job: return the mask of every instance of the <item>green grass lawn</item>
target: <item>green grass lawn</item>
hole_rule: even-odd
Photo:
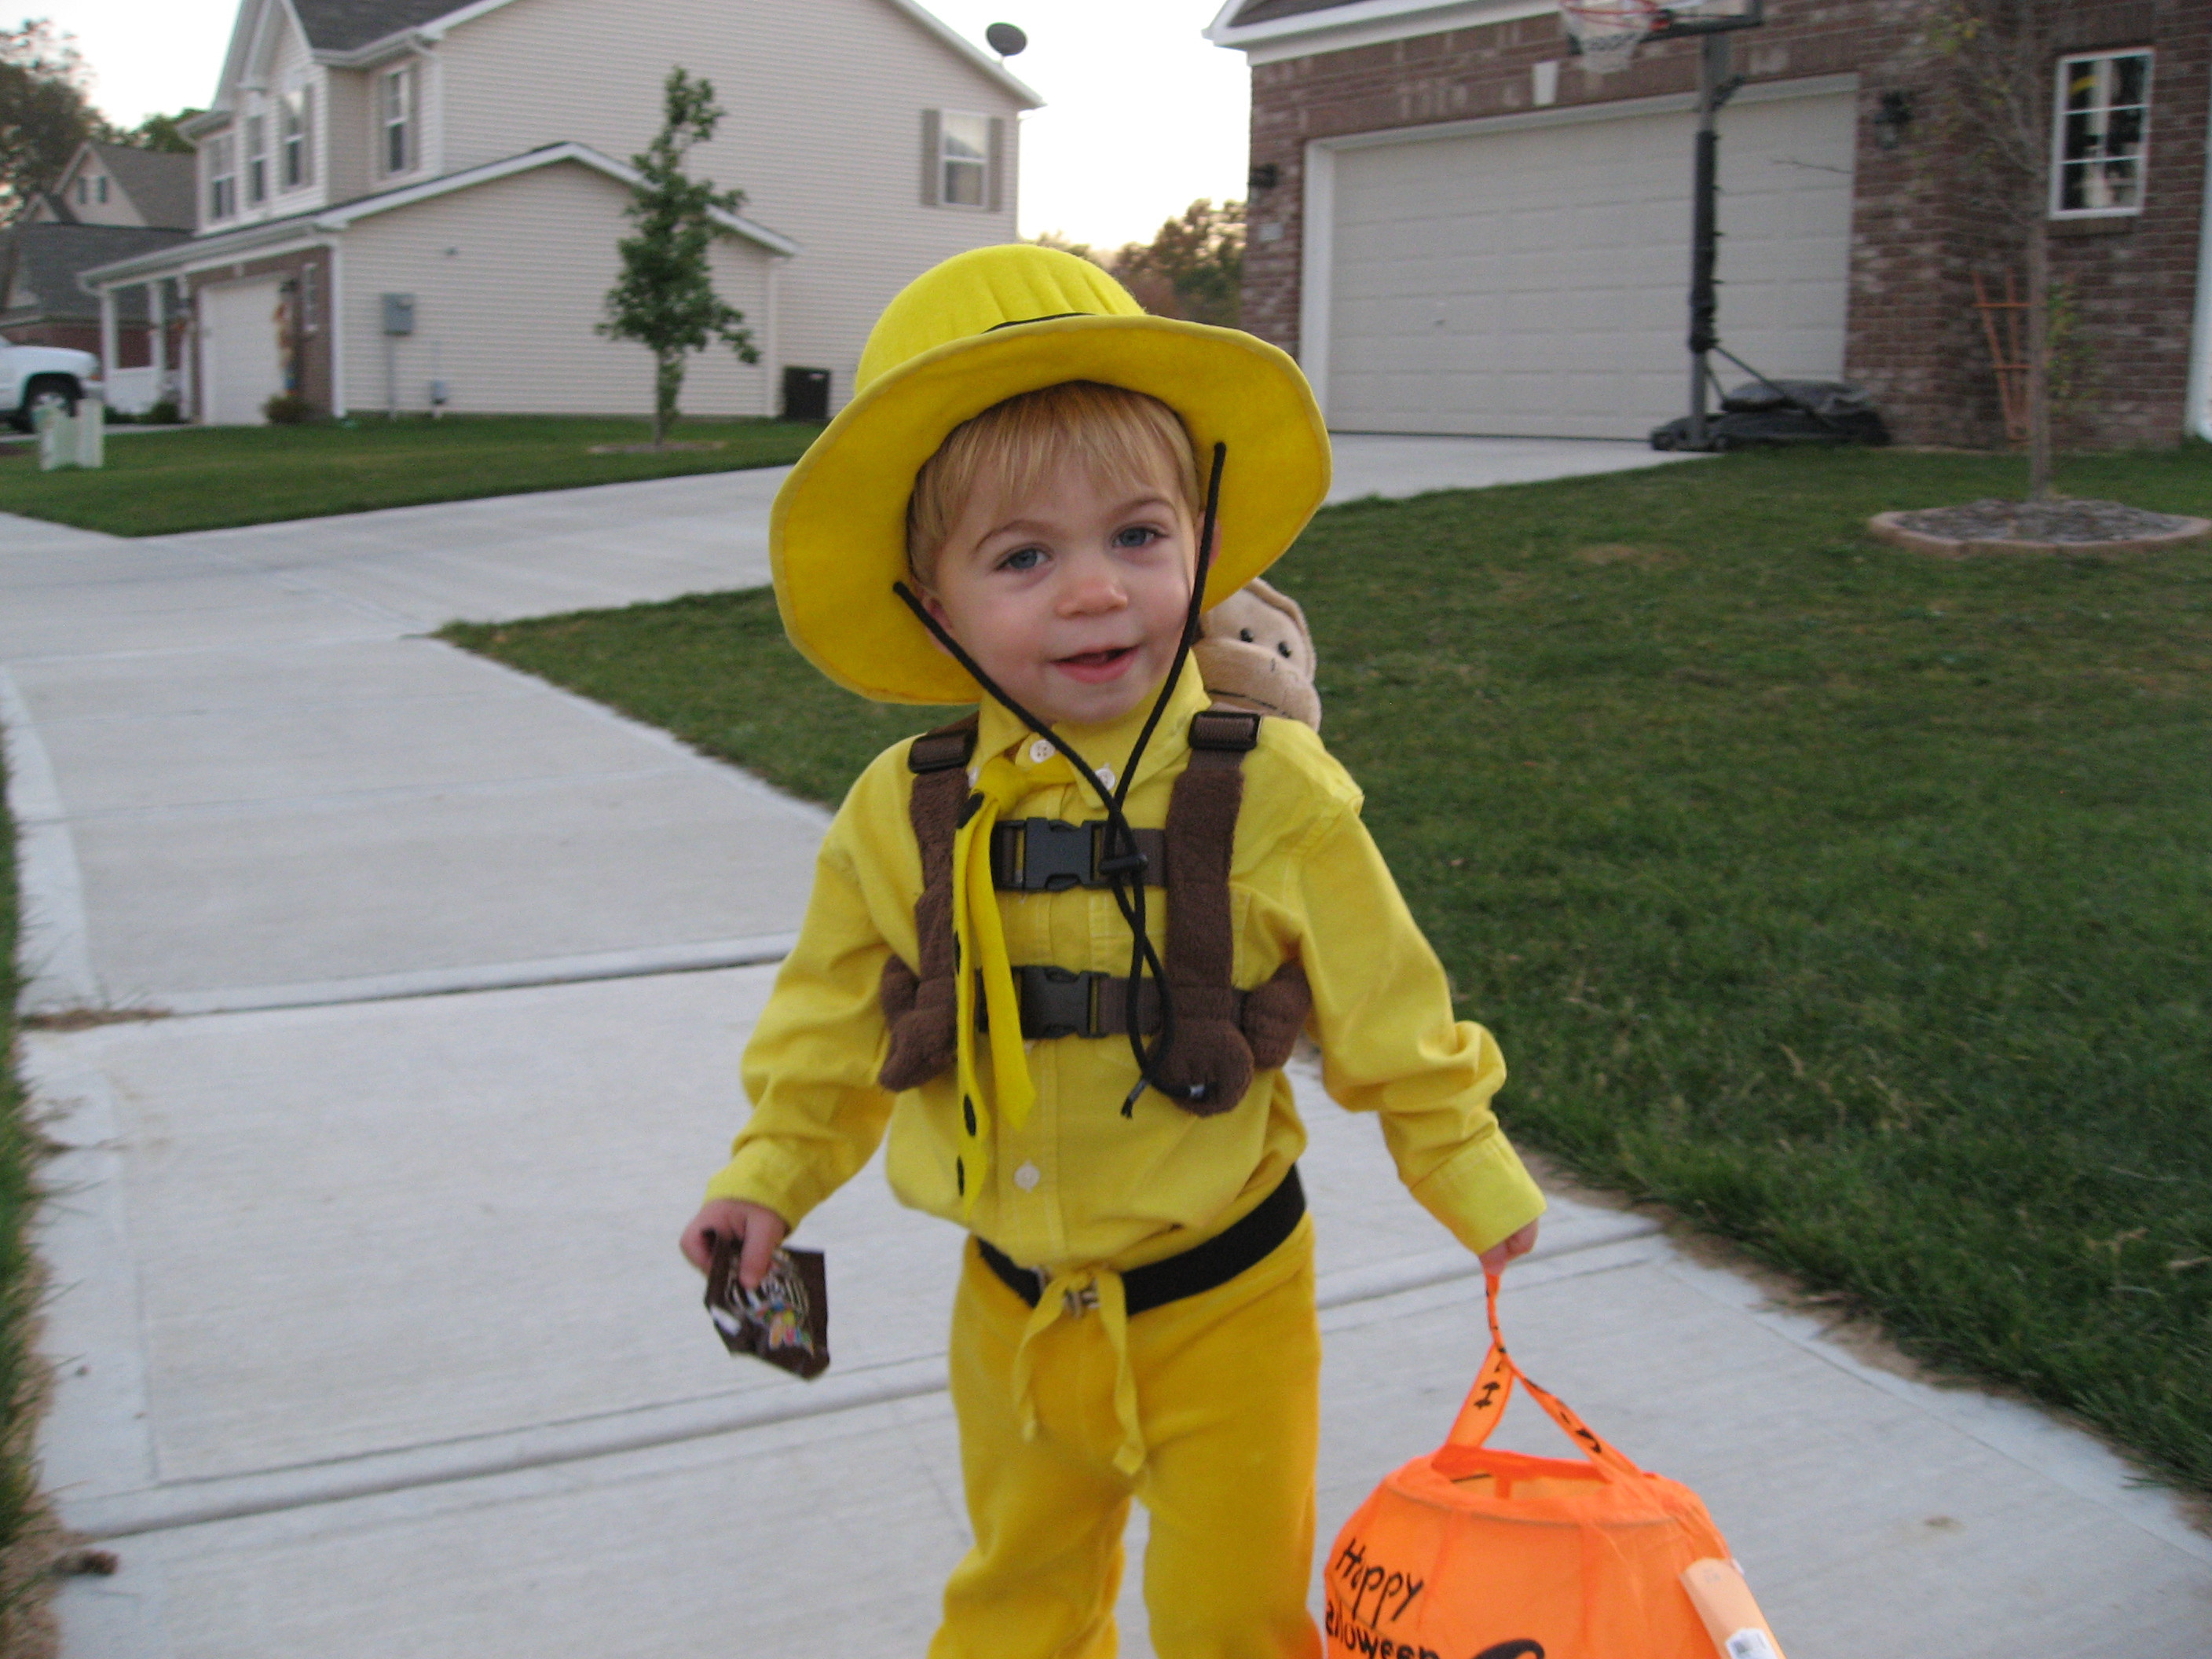
[[[16,966],[18,908],[13,825],[5,805],[5,767],[0,763],[0,1650],[11,1651],[46,1590],[43,1560],[34,1559],[47,1524],[38,1503],[32,1440],[45,1391],[31,1347],[36,1280],[26,1232],[37,1198],[38,1141],[26,1121],[26,1104],[16,1069],[16,1000],[21,987]]]
[[[2080,1413],[2173,1480],[2212,1490],[2212,544],[2130,560],[1930,560],[1873,543],[1860,528],[1869,514],[2018,493],[2018,462],[1972,456],[1770,452],[1627,474],[1326,511],[1276,573],[1314,620],[1330,744],[1366,787],[1368,820],[1452,975],[1463,1011],[1497,1030],[1514,1071],[1499,1109],[1513,1132],[1593,1181],[1665,1204],[1844,1304],[1871,1312],[1918,1355]],[[783,644],[769,596],[754,592],[448,635],[653,722],[809,796],[832,800],[870,754],[928,715],[869,708],[821,683]],[[2076,459],[2061,474],[2067,492],[2212,517],[2212,450]]]
[[[820,428],[811,424],[764,421],[684,421],[669,435],[678,442],[720,442],[720,449],[592,455],[592,445],[644,443],[651,435],[645,420],[547,416],[454,416],[445,419],[362,417],[356,424],[210,428],[170,432],[111,431],[103,470],[40,473],[31,444],[0,445],[0,511],[134,537],[314,517],[386,507],[784,464],[796,460]]]

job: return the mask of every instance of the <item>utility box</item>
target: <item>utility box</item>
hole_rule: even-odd
[[[787,366],[782,372],[782,417],[787,421],[826,422],[830,417],[830,370]]]
[[[410,294],[386,293],[381,295],[383,325],[382,331],[386,336],[409,336],[415,331],[415,296]]]
[[[40,411],[38,436],[41,471],[75,468],[94,469],[104,467],[104,431],[106,421],[104,404],[97,396],[82,397],[74,413],[58,404],[47,405]]]

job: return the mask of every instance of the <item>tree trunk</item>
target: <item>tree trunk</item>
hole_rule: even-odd
[[[678,401],[684,373],[684,353],[678,349],[659,353],[656,362],[653,443],[658,448],[678,417]]]
[[[2048,235],[2045,222],[2039,217],[2029,228],[2027,241],[2027,388],[2028,422],[2028,501],[2042,503],[2051,498],[2053,465],[2050,318],[2051,289]]]

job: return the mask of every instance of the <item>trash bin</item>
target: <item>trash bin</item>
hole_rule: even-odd
[[[782,390],[783,418],[788,421],[824,422],[828,422],[830,397],[830,373],[828,369],[788,367],[783,370]]]

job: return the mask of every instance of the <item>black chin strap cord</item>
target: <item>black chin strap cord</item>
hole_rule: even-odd
[[[1118,908],[1132,931],[1133,948],[1128,981],[1128,1038],[1139,1077],[1120,1109],[1127,1117],[1147,1087],[1196,1098],[1203,1089],[1176,1091],[1164,1088],[1154,1079],[1157,1066],[1171,1048],[1174,1033],[1173,1002],[1164,969],[1148,933],[1144,855],[1137,850],[1133,830],[1125,816],[1125,804],[1144,752],[1156,730],[1199,635],[1218,522],[1218,495],[1226,459],[1226,444],[1216,442],[1213,450],[1194,579],[1176,653],[1117,781],[1109,791],[1094,769],[1066,740],[1003,690],[933,616],[905,581],[894,581],[893,591],[943,648],[1022,724],[1066,757],[1107,814],[1107,854],[1101,861]],[[1147,1047],[1140,1032],[1141,981],[1148,971],[1158,984],[1161,1023],[1158,1038]]]

